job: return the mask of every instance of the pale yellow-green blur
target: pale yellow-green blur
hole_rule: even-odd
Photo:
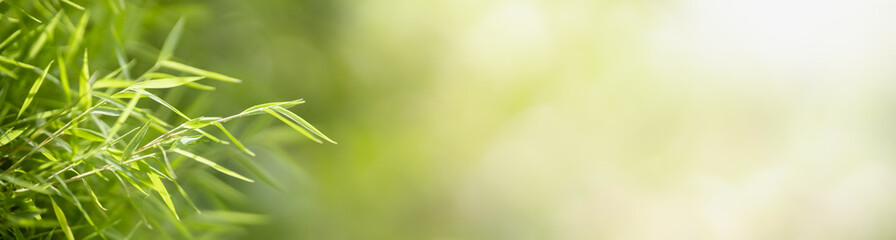
[[[394,1],[270,2],[277,8],[230,1],[232,15],[220,16],[230,28],[209,31],[253,36],[228,41],[251,45],[244,55],[207,61],[246,77],[251,99],[269,101],[304,97],[309,102],[296,109],[341,144],[332,146],[304,142],[284,146],[284,155],[294,158],[298,166],[293,171],[268,163],[285,187],[285,194],[258,184],[242,186],[250,200],[260,203],[257,210],[273,216],[269,224],[250,228],[250,238],[319,239],[884,239],[896,237],[896,138],[896,28],[892,27],[896,2],[881,0],[833,1],[796,1],[674,0],[656,1],[398,0]],[[287,138],[291,132],[265,134],[260,138]]]

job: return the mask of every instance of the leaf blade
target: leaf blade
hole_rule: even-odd
[[[250,182],[254,182],[254,180],[248,178],[233,171],[223,167],[212,161],[205,158],[183,150],[179,149],[173,149],[173,151],[203,164],[207,165],[220,172],[244,181]]]
[[[32,86],[28,93],[24,102],[17,115],[16,119],[18,119],[24,112],[31,103],[43,82],[48,72],[54,61],[51,61],[44,70],[42,74]]]
[[[233,141],[236,146],[246,153],[251,156],[255,156],[255,153],[249,150],[228,131],[220,123],[216,122],[212,123],[217,127],[223,132],[224,132],[227,137],[232,141]]]
[[[62,209],[60,208],[52,197],[51,196],[50,200],[58,221],[59,221],[60,226],[61,226],[65,235],[68,240],[73,240],[75,239],[72,232],[71,227],[70,227]]]
[[[164,60],[160,62],[160,66],[175,70],[183,72],[190,73],[210,78],[227,82],[237,83],[241,82],[241,80],[218,73],[200,69],[180,63],[168,60]]]

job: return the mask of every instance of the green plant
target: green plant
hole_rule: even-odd
[[[263,114],[271,115],[315,142],[334,142],[306,121],[286,109],[304,102],[299,100],[261,104],[227,117],[190,117],[160,95],[174,88],[214,89],[207,81],[238,83],[239,79],[182,64],[173,57],[176,45],[183,31],[183,21],[176,22],[160,49],[148,47],[133,30],[142,21],[143,5],[116,1],[24,0],[0,2],[0,149],[0,239],[94,238],[113,239],[132,237],[136,231],[152,229],[171,238],[190,238],[221,223],[257,221],[258,216],[243,213],[213,210],[205,215],[234,221],[199,220],[188,222],[183,217],[199,211],[186,184],[177,175],[187,174],[202,186],[227,188],[215,175],[223,174],[249,182],[253,180],[201,155],[202,142],[230,143],[247,155],[255,155],[225,128],[224,123],[234,119]],[[261,178],[267,178],[250,167]],[[196,211],[185,211],[185,205]]]

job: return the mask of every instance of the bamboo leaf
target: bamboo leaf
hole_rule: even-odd
[[[296,124],[289,120],[285,118],[276,112],[272,110],[266,108],[262,110],[277,118],[286,124],[302,134],[308,138],[314,141],[320,143],[324,143],[314,135],[309,132],[305,129],[296,125]]]
[[[65,56],[66,59],[71,59],[74,55],[80,48],[85,32],[88,21],[90,15],[88,11],[85,11],[81,16],[76,27],[74,31],[69,38],[67,50]],[[86,56],[86,50],[85,53]]]
[[[145,136],[149,127],[151,124],[151,122],[147,122],[132,139],[124,149],[122,153],[122,161],[126,161],[130,159],[134,151]]]
[[[277,102],[261,104],[255,105],[244,110],[241,114],[247,114],[261,111],[262,109],[276,106],[280,106],[284,108],[292,107],[293,106],[304,103],[304,99],[297,99],[297,100],[285,102]]]
[[[254,181],[233,171],[223,167],[212,161],[205,158],[183,150],[179,149],[173,149],[173,151],[211,167],[216,170],[220,172],[238,179],[249,182],[254,182]]]
[[[212,124],[216,121],[220,120],[222,118],[214,117],[200,117],[191,120],[183,124],[184,127],[194,129],[198,129]]]
[[[135,84],[135,82],[131,80],[122,79],[118,78],[105,78],[107,79],[103,79],[95,81],[92,85],[92,89],[116,88],[120,89],[130,87],[130,86]]]
[[[85,10],[85,8],[84,7],[77,4],[69,0],[61,0],[62,2],[67,4],[80,10]]]
[[[219,128],[236,146],[246,153],[251,156],[256,156],[254,155],[256,154],[249,150],[239,141],[228,131],[220,123],[216,122],[212,123]]]
[[[157,172],[149,172],[147,174],[152,184],[152,188],[159,194],[165,204],[170,210],[178,221],[180,220],[179,215],[178,215],[173,202],[169,193],[164,184],[158,176],[165,176]],[[142,163],[137,165],[143,170],[151,170],[152,167],[145,163],[140,162]]]
[[[46,194],[50,194],[52,193],[48,191],[46,186],[38,186],[38,185],[25,180],[20,179],[12,176],[8,174],[4,175],[0,175],[0,179],[7,182],[17,185],[30,190],[33,191]]]
[[[158,79],[150,80],[134,84],[129,88],[152,89],[157,89],[170,88],[175,87],[193,82],[205,78],[203,77],[176,77],[174,78],[170,78]]]
[[[90,107],[92,105],[91,100],[89,93],[89,89],[91,89],[89,80],[91,78],[89,73],[88,56],[88,51],[85,49],[83,57],[82,68],[81,74],[79,74],[79,102],[81,102],[83,107],[86,108]]]
[[[65,235],[68,240],[75,240],[74,236],[62,209],[60,208],[52,197],[51,196],[50,200],[56,216],[59,223],[62,228]]]
[[[219,80],[227,82],[237,83],[241,82],[241,80],[218,73],[200,69],[186,65],[180,63],[167,60],[162,60],[160,66],[179,71],[198,75],[207,77],[213,79]]]
[[[188,120],[192,118],[190,118],[180,111],[159,97],[153,94],[148,92],[141,89],[130,89],[133,91],[137,93],[142,94],[147,96],[151,99],[171,110],[177,114],[178,115]]]
[[[183,31],[184,20],[182,17],[174,26],[167,37],[160,51],[158,60],[156,61],[159,63],[170,59],[176,47],[180,37]]]
[[[51,61],[44,70],[40,77],[37,80],[32,86],[28,93],[28,94],[23,104],[18,113],[16,118],[18,119],[31,103],[40,87],[48,72],[53,63],[53,61]]]
[[[81,178],[81,181],[90,194],[92,199],[97,206],[98,207],[103,210],[108,210],[104,207],[103,207],[99,199],[94,192],[90,186],[84,178]]]
[[[64,13],[62,10],[55,15],[47,25],[44,25],[44,29],[39,36],[32,46],[28,53],[26,60],[34,58],[37,54],[43,47],[48,39],[51,38],[60,18]]]
[[[7,144],[17,138],[24,130],[25,129],[15,129],[13,130],[7,131],[6,133],[1,136],[0,137],[0,146],[6,145]]]
[[[315,135],[324,139],[331,143],[336,144],[336,142],[332,140],[305,120],[294,113],[289,111],[286,109],[279,106],[273,106],[272,109],[294,121],[301,126],[315,134]]]
[[[187,194],[181,186],[176,182],[174,182],[175,187],[177,188],[179,192],[182,196],[187,202],[197,213],[201,213],[200,209],[198,208],[192,200]]]
[[[31,69],[38,69],[38,68],[32,65],[26,63],[20,62],[10,58],[4,56],[0,56],[0,62],[11,64],[16,66]]]

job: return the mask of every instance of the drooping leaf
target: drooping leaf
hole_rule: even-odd
[[[35,96],[47,74],[49,70],[53,63],[53,61],[51,61],[44,70],[40,77],[35,82],[30,89],[26,98],[18,113],[16,118],[19,118],[24,112],[34,99]]]
[[[211,167],[216,170],[227,175],[231,176],[244,181],[250,182],[254,182],[254,181],[233,171],[223,167],[212,161],[205,158],[183,150],[179,149],[173,149],[173,151]]]
[[[295,130],[299,132],[308,138],[314,141],[319,143],[323,143],[322,141],[305,129],[296,125],[296,124],[289,120],[285,118],[276,112],[267,108],[266,108],[262,110],[277,118]]]
[[[251,156],[256,156],[254,155],[256,154],[249,150],[239,141],[228,131],[224,127],[224,126],[217,122],[212,123],[219,128],[236,146],[246,153]]]
[[[172,78],[156,79],[137,83],[130,86],[130,88],[151,89],[155,89],[170,88],[175,87],[193,82],[205,78],[203,77],[176,77]]]
[[[275,106],[271,108],[277,112],[287,117],[306,129],[309,130],[317,136],[322,138],[326,140],[331,143],[336,144],[336,142],[332,140],[305,120],[294,113],[286,109],[279,106]]]
[[[210,78],[227,82],[237,83],[241,82],[241,80],[218,73],[200,69],[180,63],[167,60],[162,60],[160,66],[179,71],[198,75]]]
[[[49,198],[51,202],[54,212],[65,235],[68,240],[75,240],[74,236],[62,209],[59,207],[53,198]]]

